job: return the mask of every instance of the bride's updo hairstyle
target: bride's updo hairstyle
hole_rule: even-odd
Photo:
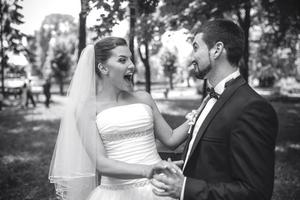
[[[125,39],[117,37],[108,37],[104,38],[95,43],[94,47],[95,55],[95,68],[96,74],[100,77],[101,77],[101,73],[98,68],[99,63],[100,63],[104,64],[111,56],[111,50],[112,50],[118,46],[127,46],[127,43]]]

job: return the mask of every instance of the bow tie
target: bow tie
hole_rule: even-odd
[[[214,88],[211,88],[207,87],[207,90],[206,88],[208,95],[209,93],[210,98],[213,98],[218,99],[220,96],[220,94],[216,93],[218,92],[215,92]]]

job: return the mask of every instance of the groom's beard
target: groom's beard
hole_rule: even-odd
[[[212,67],[211,65],[210,52],[208,52],[209,63],[204,69],[200,70],[199,67],[198,62],[194,61],[196,65],[196,66],[193,67],[197,69],[194,69],[195,73],[195,77],[198,79],[205,79],[207,74],[211,71]]]
[[[198,79],[204,79],[208,73],[209,73],[212,68],[210,64],[208,66],[201,70],[199,68],[197,64],[196,68],[197,66],[197,70],[195,70],[195,77]]]

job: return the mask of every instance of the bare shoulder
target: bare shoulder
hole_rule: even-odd
[[[148,92],[144,91],[136,91],[132,93],[134,97],[138,102],[146,104],[152,107],[153,107],[154,102],[152,97]]]

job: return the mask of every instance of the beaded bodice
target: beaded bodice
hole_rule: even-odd
[[[161,160],[157,151],[153,131],[153,116],[151,107],[142,103],[133,104],[118,106],[106,109],[97,115],[96,122],[107,156],[112,159],[129,163],[140,164],[153,164],[158,162]],[[101,185],[110,185],[137,184],[141,182],[141,179],[121,179],[106,177],[102,177],[101,181]]]

